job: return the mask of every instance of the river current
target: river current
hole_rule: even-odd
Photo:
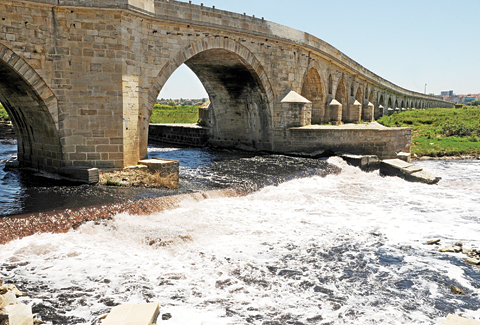
[[[12,242],[0,247],[0,278],[15,283],[29,295],[21,301],[32,306],[35,313],[50,324],[94,324],[115,305],[125,303],[159,302],[162,309],[158,324],[217,324],[440,324],[449,312],[480,321],[480,267],[465,264],[465,254],[439,253],[437,247],[425,244],[430,239],[441,238],[441,246],[461,241],[467,247],[480,247],[480,161],[432,161],[416,162],[428,171],[443,178],[438,185],[410,183],[395,177],[381,177],[378,172],[366,173],[345,164],[341,159],[333,157],[326,162],[341,169],[340,173],[318,174],[306,168],[301,178],[285,178],[283,183],[274,182],[245,197],[207,199],[201,202],[185,200],[177,209],[146,216],[119,214],[112,221],[88,223],[65,234],[40,234]],[[182,167],[184,178],[201,173],[208,176],[213,167],[198,168],[193,165]],[[209,186],[213,188],[229,175],[228,165],[216,165],[223,173],[214,173]],[[178,149],[156,148],[152,152],[160,152],[166,158]],[[464,290],[464,295],[452,294],[451,285]],[[206,183],[190,181],[201,189]],[[209,159],[204,152],[195,159]],[[295,161],[286,160],[291,166],[294,172]]]

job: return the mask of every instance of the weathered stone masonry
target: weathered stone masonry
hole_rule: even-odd
[[[0,4],[0,99],[12,117],[18,137],[19,161],[25,166],[52,171],[71,166],[121,167],[135,164],[146,156],[149,118],[155,101],[162,87],[174,71],[184,62],[194,71],[205,86],[211,100],[212,122],[209,127],[210,143],[220,146],[239,146],[280,152],[291,151],[296,146],[315,150],[330,142],[329,133],[309,133],[309,141],[304,141],[292,127],[318,123],[339,124],[373,119],[389,108],[420,108],[452,105],[446,102],[401,88],[372,73],[328,44],[311,35],[258,18],[171,0],[3,0]],[[304,106],[292,102],[292,109],[286,108],[282,97],[292,89],[312,103]],[[367,143],[367,138],[346,137],[353,148],[356,143]],[[390,146],[408,151],[409,142]],[[300,109],[299,114],[290,114],[287,121],[285,112]],[[388,156],[395,154],[381,149]]]

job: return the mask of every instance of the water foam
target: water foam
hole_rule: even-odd
[[[0,275],[19,284],[34,300],[28,300],[45,318],[55,323],[90,324],[109,311],[112,305],[125,302],[160,301],[162,314],[171,313],[170,324],[308,324],[438,324],[450,311],[478,320],[479,299],[476,292],[480,286],[478,268],[464,264],[460,255],[437,253],[436,249],[424,243],[429,239],[440,237],[446,245],[461,239],[466,245],[480,245],[477,192],[465,189],[409,183],[397,178],[382,178],[376,173],[363,173],[334,157],[328,161],[341,167],[342,174],[293,180],[276,186],[267,187],[246,197],[212,199],[199,202],[183,201],[177,209],[147,216],[117,215],[114,222],[88,223],[66,234],[43,234],[11,242],[0,249]],[[461,287],[467,294],[459,297],[450,293],[450,285]],[[47,317],[54,310],[61,318]]]

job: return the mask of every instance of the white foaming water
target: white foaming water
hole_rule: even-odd
[[[159,301],[162,314],[170,313],[172,317],[159,323],[180,324],[439,324],[449,312],[480,320],[478,290],[480,283],[479,267],[464,264],[464,254],[439,254],[435,247],[424,245],[428,239],[441,238],[444,245],[462,241],[468,248],[472,245],[480,246],[479,234],[480,226],[478,192],[465,186],[455,186],[454,175],[472,165],[451,164],[447,169],[438,162],[422,163],[426,169],[447,179],[444,184],[433,186],[406,182],[394,177],[381,178],[378,173],[364,173],[334,157],[328,161],[343,168],[342,174],[293,180],[275,187],[268,187],[247,197],[211,199],[199,203],[184,201],[179,209],[148,216],[117,215],[114,221],[99,224],[89,223],[66,234],[42,234],[16,241],[0,248],[0,275],[26,289],[32,298],[26,302],[62,316],[64,320],[53,323],[90,324],[109,311],[114,303]],[[466,295],[452,295],[450,285],[462,288]],[[463,183],[479,181],[470,179],[471,173],[466,173]]]

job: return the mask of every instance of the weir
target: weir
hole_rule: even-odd
[[[211,101],[208,140],[210,145],[271,152],[314,151],[333,146],[343,150],[362,147],[373,139],[371,135],[362,133],[352,138],[342,129],[335,134],[309,128],[308,125],[339,125],[364,121],[370,122],[392,109],[401,108],[454,107],[452,103],[404,89],[374,74],[329,44],[309,34],[259,18],[173,0],[97,0],[88,2],[77,0],[4,0],[0,5],[0,100],[12,118],[18,138],[18,158],[21,166],[56,173],[76,167],[101,168],[120,168],[138,164],[139,160],[146,158],[150,117],[156,99],[168,78],[183,63],[190,67],[204,85]],[[398,152],[409,153],[410,137],[407,130],[392,130],[383,133],[385,145],[375,152],[375,146],[362,154],[376,154],[384,158],[395,158]]]

